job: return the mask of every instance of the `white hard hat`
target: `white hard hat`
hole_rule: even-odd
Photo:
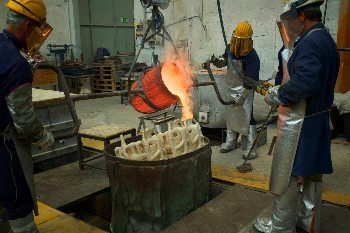
[[[294,1],[294,3],[296,7],[296,9],[299,9],[305,7],[309,5],[313,5],[312,4],[320,6],[321,5],[324,3],[324,0],[296,0],[298,1]]]

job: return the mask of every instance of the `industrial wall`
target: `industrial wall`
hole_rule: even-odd
[[[165,25],[172,25],[167,27],[177,45],[183,47],[187,53],[192,65],[196,68],[213,54],[220,55],[224,52],[224,44],[221,32],[218,14],[215,0],[171,0],[169,8],[163,11],[165,18]],[[244,20],[250,21],[254,30],[254,45],[261,59],[261,79],[269,79],[277,66],[277,52],[281,46],[281,39],[276,24],[276,20],[283,9],[285,0],[221,0],[226,33],[229,41],[232,31],[239,21]],[[48,14],[48,22],[54,27],[54,31],[41,50],[43,55],[48,55],[47,44],[73,44],[76,55],[80,56],[80,44],[79,17],[77,9],[77,0],[44,0],[47,6]],[[335,39],[337,34],[339,13],[340,0],[328,0],[328,4],[326,14],[326,25]],[[152,57],[152,53],[158,54],[161,60],[164,53],[164,46],[159,38],[153,42],[151,47],[146,43],[145,50],[141,53],[139,61],[151,64]],[[135,8],[134,11],[136,25],[151,17],[150,8],[145,12],[141,5],[139,0],[133,0]],[[0,27],[3,28],[5,23],[7,8],[3,6],[8,0],[0,0]],[[140,44],[140,35],[136,40],[136,50]],[[53,61],[53,56],[48,58]]]
[[[47,48],[47,44],[76,44],[75,40],[75,32],[74,21],[72,15],[73,15],[72,6],[72,1],[78,1],[76,0],[44,0],[47,8],[48,13],[47,18],[48,23],[54,28],[54,30],[46,42],[41,49],[41,53],[45,56],[50,52]],[[8,9],[4,6],[7,0],[0,0],[0,25],[1,31],[5,26],[6,18]],[[54,60],[54,55],[46,57],[50,60]]]
[[[165,24],[168,25],[178,22],[168,28],[176,44],[185,48],[188,53],[189,58],[193,66],[198,68],[202,62],[209,58],[212,54],[219,55],[224,52],[224,44],[215,0],[171,0],[169,8],[163,12],[165,17]],[[276,23],[276,21],[283,9],[285,0],[221,0],[226,33],[229,41],[233,30],[239,21],[248,20],[252,24],[254,31],[254,46],[260,56],[261,62],[261,68],[260,79],[269,79],[278,65],[277,58],[277,53],[282,44]],[[326,25],[330,30],[331,35],[336,39],[339,11],[340,0],[328,0],[326,15]],[[163,54],[163,47],[155,45],[153,49],[146,46],[146,50],[140,55],[140,60],[149,63],[151,59],[152,52],[158,53],[161,57]],[[135,18],[136,24],[144,19],[144,12],[139,3],[139,0],[135,0]],[[150,13],[146,13],[147,17],[150,18]],[[322,10],[324,11],[324,5]],[[188,20],[184,19],[191,18]]]

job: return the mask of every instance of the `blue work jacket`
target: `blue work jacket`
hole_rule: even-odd
[[[329,119],[329,113],[328,111],[334,100],[334,91],[339,69],[339,54],[335,42],[325,28],[323,24],[320,23],[315,25],[303,34],[299,40],[295,43],[295,49],[288,62],[288,70],[291,78],[289,82],[281,86],[279,93],[279,98],[285,105],[291,105],[305,99],[307,104],[305,113],[306,117],[302,126],[301,132],[292,172],[292,176],[311,176],[325,174],[329,174],[333,172],[331,157],[331,149]],[[308,34],[312,29],[320,28],[323,30],[318,30]]]
[[[29,64],[25,58],[21,55],[20,50],[22,48],[21,44],[15,37],[5,30],[0,35],[0,82],[0,134],[12,120],[5,98],[13,91],[19,87],[28,83],[32,83],[33,76]]]

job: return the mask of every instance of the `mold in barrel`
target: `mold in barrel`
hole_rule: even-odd
[[[211,156],[212,152],[209,143],[209,139],[205,138],[206,145],[198,150],[168,160],[154,161],[136,161],[126,160],[115,156],[114,149],[120,146],[120,142],[113,143],[105,148],[105,155],[107,163],[107,171],[111,185],[112,199],[112,208],[111,231],[114,233],[125,232],[129,233],[140,232],[159,232],[163,229],[179,220],[203,204],[209,201],[211,189]],[[131,138],[125,140],[129,143],[141,140],[141,136]]]

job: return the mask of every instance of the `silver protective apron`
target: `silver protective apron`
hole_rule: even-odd
[[[2,134],[6,140],[11,141],[14,143],[20,163],[31,194],[33,202],[34,210],[35,215],[38,215],[38,209],[36,195],[34,179],[33,170],[33,161],[31,151],[31,143],[28,141],[24,139],[19,138],[16,136],[17,134],[16,130],[13,124],[11,123],[4,131]]]
[[[301,130],[305,116],[306,104],[305,99],[299,102],[290,106],[279,106],[278,111],[277,134],[277,139],[274,150],[270,178],[270,191],[275,194],[280,195],[284,194],[289,184],[296,152],[297,150]],[[290,80],[290,78],[287,66],[288,60],[291,54],[287,54],[290,50],[285,50],[282,55],[283,65],[283,79],[282,84],[284,84]]]
[[[248,136],[253,105],[253,90],[251,90],[245,99],[242,105],[229,105],[225,106],[225,112],[226,124],[227,128],[231,130],[239,133],[245,136]],[[233,99],[232,96],[237,94],[237,87],[243,86],[243,82],[235,71],[231,62],[231,59],[228,59],[227,76],[226,101],[229,101]]]

